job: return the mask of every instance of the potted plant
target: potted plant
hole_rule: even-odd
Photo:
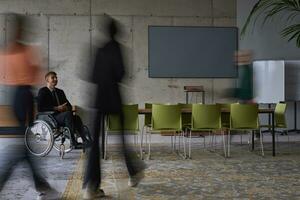
[[[288,25],[282,29],[280,33],[284,39],[285,37],[289,41],[296,40],[296,46],[300,48],[300,25],[299,21],[300,13],[300,0],[259,0],[254,6],[251,11],[241,31],[241,36],[245,35],[246,31],[252,21],[255,25],[256,20],[260,17],[264,17],[263,24],[264,24],[274,17],[280,15],[282,16],[282,19],[286,19],[289,22],[295,22],[291,25]],[[298,22],[296,20],[298,16]]]

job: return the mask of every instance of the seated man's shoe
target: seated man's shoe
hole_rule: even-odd
[[[88,149],[89,148],[92,146],[92,141],[85,141],[84,144],[84,148]]]
[[[144,172],[142,171],[138,173],[133,176],[130,176],[128,182],[128,186],[131,187],[136,187],[139,183],[144,177]]]
[[[92,200],[98,198],[104,197],[105,195],[104,191],[101,189],[95,190],[97,191],[95,191],[87,188],[83,190],[83,199],[86,200]]]
[[[50,188],[44,191],[39,193],[37,197],[37,200],[55,200],[60,199],[60,193],[54,189],[52,188]]]
[[[76,144],[75,142],[74,149],[82,149],[84,146],[84,144],[80,143],[77,142]]]

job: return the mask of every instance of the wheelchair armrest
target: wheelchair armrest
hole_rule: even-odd
[[[53,111],[47,111],[43,112],[38,112],[37,115],[50,115],[56,113]]]
[[[58,126],[58,125],[55,119],[52,115],[54,113],[56,113],[52,111],[48,111],[46,112],[38,112],[37,116],[36,114],[36,119],[46,121],[48,124],[52,126],[52,128],[57,128]]]

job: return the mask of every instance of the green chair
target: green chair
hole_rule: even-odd
[[[285,103],[277,103],[275,107],[274,116],[275,116],[274,119],[275,124],[274,125],[276,136],[277,141],[277,145],[278,147],[279,138],[279,134],[283,134],[282,135],[286,134],[288,140],[288,144],[289,142],[288,128],[287,125],[285,115],[287,104]],[[259,127],[264,128],[268,128],[270,131],[272,127],[271,125],[262,125]],[[289,146],[290,148],[290,145]]]
[[[136,147],[137,145],[138,135],[139,131],[139,127],[138,108],[138,104],[131,104],[129,105],[123,105],[122,108],[124,120],[124,125],[123,130],[124,128],[124,134],[128,135],[130,134],[134,136],[134,143]],[[121,134],[122,127],[120,119],[120,116],[116,114],[111,114],[107,116],[106,124],[105,141],[105,148],[104,157],[106,160],[107,154],[107,148],[108,134],[115,135]],[[141,151],[141,145],[140,147],[140,153]]]
[[[227,129],[227,131],[230,127],[230,112],[222,112],[221,115],[222,127]],[[230,111],[230,109],[231,103],[217,103],[217,105],[220,105],[222,111],[224,109],[225,111],[225,109]],[[243,142],[242,135],[241,133],[240,138],[240,142],[242,146],[242,140]]]
[[[219,105],[196,104],[192,105],[192,110],[191,127],[189,135],[189,156],[191,159],[191,146],[192,132],[199,132],[204,131],[208,132],[221,131],[223,134],[223,138],[224,154],[226,158],[226,146],[225,142],[224,133],[222,130],[221,117],[221,110]]]
[[[230,128],[228,136],[228,156],[230,156],[230,137],[231,131],[250,131],[252,134],[252,138],[253,136],[253,131],[260,131],[260,135],[261,151],[263,157],[264,155],[262,136],[261,130],[259,125],[258,110],[258,105],[256,104],[231,104],[230,115]]]
[[[151,128],[148,133],[149,139],[148,157],[150,160],[151,156],[151,134],[154,133],[168,132],[172,132],[173,134],[167,136],[171,136],[172,146],[174,150],[175,145],[173,143],[173,137],[175,137],[178,135],[182,135],[183,134],[182,129],[181,106],[179,105],[153,104],[152,107],[152,111]],[[185,149],[185,144],[184,147]]]

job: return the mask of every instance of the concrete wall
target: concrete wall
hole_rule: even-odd
[[[225,88],[232,87],[234,79],[148,79],[148,35],[147,30],[148,25],[206,26],[236,26],[236,0],[172,0],[167,1],[155,0],[90,0],[51,0],[46,1],[34,0],[1,0],[0,5],[0,44],[5,43],[5,28],[9,26],[9,20],[5,19],[4,12],[15,12],[27,14],[39,21],[39,27],[34,38],[40,42],[43,55],[43,63],[45,68],[58,72],[59,83],[58,87],[64,89],[70,101],[74,104],[85,107],[89,104],[86,100],[93,95],[93,86],[78,78],[80,74],[87,71],[90,60],[89,49],[97,45],[103,38],[100,21],[104,13],[111,15],[122,23],[123,35],[119,39],[124,47],[124,53],[127,66],[127,75],[122,86],[125,102],[136,102],[142,106],[144,102],[185,102],[185,96],[183,89],[183,85],[203,85],[206,92],[206,103],[225,101],[219,94]],[[0,104],[7,104],[7,89],[0,88]],[[196,94],[192,100],[196,101]],[[199,94],[197,99],[201,99]]]
[[[148,78],[148,40],[147,29],[148,25],[209,26],[236,26],[241,27],[247,15],[255,2],[247,0],[179,0],[61,0],[0,0],[0,47],[9,39],[9,28],[12,22],[3,14],[7,12],[14,12],[26,14],[32,17],[37,23],[32,34],[34,39],[39,42],[42,51],[43,67],[58,72],[59,83],[58,87],[64,89],[71,103],[81,106],[81,112],[87,109],[93,96],[94,89],[92,85],[82,80],[85,76],[91,61],[90,50],[103,41],[104,36],[101,31],[101,22],[104,13],[111,15],[122,23],[123,35],[118,39],[123,45],[127,70],[127,74],[122,86],[125,102],[139,103],[142,107],[144,102],[185,102],[184,85],[203,85],[206,90],[206,103],[230,101],[222,96],[224,89],[232,87],[235,83],[235,79],[152,79]],[[279,25],[277,21],[262,29],[258,28],[251,34],[240,41],[240,48],[255,48],[255,58],[274,58],[299,59],[299,49],[295,48],[294,43],[287,43],[278,36]],[[0,104],[9,104],[10,88],[0,86]],[[201,96],[194,95],[192,101],[200,100]],[[289,116],[292,120],[292,110],[289,110]],[[81,116],[86,116],[86,112],[82,112]],[[289,120],[291,127],[293,122]]]

